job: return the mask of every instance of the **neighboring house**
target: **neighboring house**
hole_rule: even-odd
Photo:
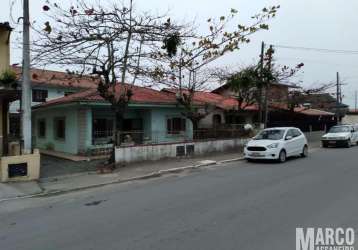
[[[342,123],[345,124],[358,124],[358,110],[352,109],[350,110],[349,110],[344,118],[343,117]]]
[[[9,47],[11,32],[13,30],[10,26],[8,22],[1,23],[0,21],[0,73],[2,73],[7,70],[10,62],[10,45]]]
[[[65,96],[79,91],[88,89],[93,88],[97,88],[97,81],[93,78],[84,76],[80,77],[75,75],[63,72],[54,71],[37,69],[33,68],[31,71],[31,84],[32,89],[31,96],[32,106],[40,104],[50,100]],[[20,107],[20,101],[18,100],[11,103],[10,108],[10,121],[11,127],[10,134],[15,135],[19,135],[20,125],[20,119],[19,115]],[[16,66],[12,66],[12,70],[16,72],[19,80],[21,80],[21,67]]]
[[[202,91],[196,91],[193,98],[194,102],[199,103],[203,106],[207,106],[208,115],[203,118],[199,123],[198,127],[201,129],[219,128],[228,127],[225,125],[236,125],[240,124],[243,125],[247,123],[253,123],[258,110],[256,105],[249,106],[242,110],[238,111],[238,102],[235,98],[214,93],[210,92]],[[162,92],[171,93],[174,97],[178,90],[176,89],[161,89]],[[205,112],[205,110],[200,110],[199,108],[199,112]]]
[[[268,96],[268,103],[271,104],[283,104],[288,105],[288,103],[289,89],[294,88],[298,88],[297,86],[289,85],[290,84],[276,83],[272,83],[270,86]],[[218,88],[212,91],[214,93],[225,96],[230,97],[235,97],[235,92],[231,90],[229,86],[226,83]]]
[[[306,106],[308,106],[312,108],[324,110],[328,111],[332,111],[336,106],[337,101],[336,100],[333,96],[328,93],[320,93],[318,94],[311,94],[300,97],[300,104]]]
[[[16,138],[9,138],[8,134],[11,127],[11,123],[9,123],[9,118],[8,114],[9,110],[9,103],[19,98],[19,91],[16,90],[0,82],[0,157],[8,154],[9,144],[10,140]],[[0,23],[0,73],[1,75],[9,69],[10,59],[10,46],[9,46],[12,29],[9,24],[10,23],[4,22],[6,23]],[[1,181],[1,165],[0,167],[0,183]]]
[[[95,88],[84,91],[50,101],[33,107],[34,144],[38,148],[52,150],[74,154],[96,154],[112,147],[113,135],[113,130],[115,126],[115,116],[110,104],[101,97]],[[182,110],[177,105],[175,96],[148,88],[135,86],[131,86],[133,94],[127,111],[124,118],[122,136],[126,145],[136,145],[180,142],[192,140],[193,131],[191,122],[182,116]],[[120,91],[119,84],[116,91]]]
[[[32,106],[34,106],[47,101],[61,97],[81,91],[86,89],[93,88],[97,88],[97,82],[94,78],[90,77],[78,76],[63,72],[47,70],[37,69],[32,68],[31,71],[31,80],[32,92],[31,94]],[[20,104],[18,100],[17,102],[12,103],[10,107],[10,112],[14,113],[18,113],[20,108]],[[12,66],[12,70],[14,70],[18,76],[19,79],[21,79],[21,67]]]
[[[320,93],[318,94],[311,94],[301,97],[300,104],[304,106],[309,108],[323,110],[328,112],[337,113],[337,111],[339,115],[341,120],[346,114],[348,112],[349,106],[340,102],[337,106],[337,101],[335,97],[328,93]]]
[[[300,128],[303,132],[318,131],[324,131],[337,124],[334,113],[321,110],[304,107],[297,107],[292,110],[285,108],[276,108],[271,110],[269,114],[268,121],[268,127],[280,127],[291,126]]]

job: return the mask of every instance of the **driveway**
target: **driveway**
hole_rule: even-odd
[[[82,161],[76,162],[45,155],[41,155],[41,178],[53,177],[73,174],[85,172],[96,171],[96,166],[105,160],[87,161]]]

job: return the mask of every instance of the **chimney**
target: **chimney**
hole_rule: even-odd
[[[9,68],[10,62],[10,37],[12,29],[7,21],[3,23],[0,23],[0,73],[4,72],[5,70]]]

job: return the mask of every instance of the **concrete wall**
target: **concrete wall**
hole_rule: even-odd
[[[194,155],[201,155],[214,152],[219,152],[231,150],[238,149],[243,146],[247,139],[237,138],[239,139],[222,140],[202,141],[196,142],[178,143],[174,143],[158,145],[132,146],[134,147],[120,147],[116,148],[115,157],[117,163],[128,163],[151,160],[158,160],[166,158],[173,158],[177,157],[177,147],[180,146],[194,145]]]
[[[327,132],[323,131],[315,131],[313,132],[308,132],[303,134],[305,134],[308,141],[309,142],[318,142],[320,141],[322,136]]]
[[[9,38],[9,31],[3,28],[0,28],[0,73],[4,72],[5,70],[9,68],[10,62],[10,57]]]
[[[40,176],[40,155],[38,150],[34,150],[34,154],[25,155],[13,156],[1,157],[0,160],[0,182],[17,181],[27,181],[38,180]],[[27,176],[18,177],[10,179],[8,175],[8,165],[11,164],[20,164],[23,163],[27,163]]]
[[[216,152],[223,152],[241,148],[249,139],[237,138],[236,139],[218,140],[211,140],[195,142],[195,155],[201,155]]]
[[[81,154],[86,154],[88,150],[92,145],[92,112],[91,108],[87,107],[82,107],[84,108],[80,108],[77,110],[78,114],[78,129],[77,127],[78,133],[78,153]]]
[[[3,119],[7,119],[4,117],[3,116],[3,101],[4,100],[0,99],[0,155],[3,155],[4,150],[3,146],[4,138],[4,133],[5,133],[7,132],[2,130],[4,130],[3,125]]]
[[[358,124],[358,114],[348,114],[343,118],[342,123],[347,124]]]

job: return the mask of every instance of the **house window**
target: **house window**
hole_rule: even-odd
[[[32,92],[32,101],[35,102],[46,102],[46,98],[48,97],[48,91],[46,90],[33,89]]]
[[[167,134],[178,134],[185,131],[186,129],[186,119],[180,118],[169,118],[171,119],[167,119]]]
[[[113,135],[113,120],[106,119],[102,119],[102,118],[100,119],[94,119],[93,122],[93,137],[96,138],[100,138],[109,137]]]
[[[55,118],[54,121],[54,127],[55,137],[56,139],[65,140],[65,130],[66,128],[65,123],[66,121],[64,117],[60,117],[62,118]]]
[[[66,96],[76,93],[74,92],[66,92],[65,91],[64,96]]]
[[[47,137],[46,136],[46,123],[45,119],[42,119],[38,121],[38,137],[43,138]]]

